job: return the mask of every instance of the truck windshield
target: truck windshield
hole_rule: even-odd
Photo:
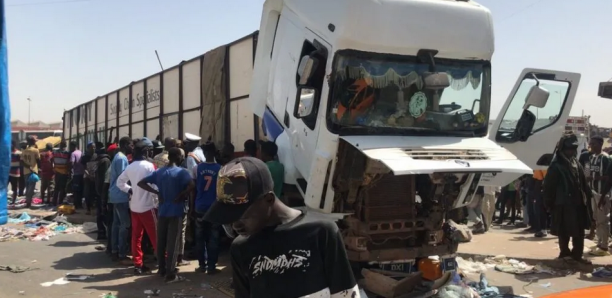
[[[348,131],[357,134],[367,134],[378,133],[407,135],[415,133],[437,135],[441,133],[448,135],[469,135],[482,136],[486,135],[489,116],[490,100],[490,63],[482,61],[435,59],[435,72],[446,72],[449,78],[450,86],[440,89],[429,89],[424,86],[423,74],[430,70],[430,65],[414,57],[395,56],[348,51],[337,52],[333,72],[329,105],[328,122],[333,132]]]

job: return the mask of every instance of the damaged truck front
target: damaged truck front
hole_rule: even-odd
[[[250,99],[254,113],[263,119],[263,129],[267,137],[279,146],[279,160],[285,165],[285,195],[300,197],[307,207],[337,221],[342,231],[350,260],[359,268],[373,268],[391,275],[417,270],[418,259],[439,255],[444,269],[452,269],[458,245],[450,236],[448,220],[454,216],[453,211],[470,203],[481,185],[504,185],[533,170],[512,153],[525,153],[524,143],[537,131],[545,131],[542,141],[547,142],[557,129],[562,129],[576,91],[579,75],[552,71],[527,69],[521,75],[501,112],[502,117],[494,125],[495,133],[487,137],[491,106],[491,59],[494,48],[493,26],[490,11],[473,1],[437,0],[341,0],[329,1],[267,0],[264,5],[251,85]],[[550,92],[540,84],[538,77],[567,83],[567,89],[557,91],[565,99],[558,113],[543,130],[536,126],[538,110],[546,106]]]

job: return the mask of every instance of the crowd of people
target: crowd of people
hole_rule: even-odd
[[[483,192],[468,208],[474,225],[472,230],[474,234],[484,233],[488,230],[490,222],[500,225],[504,224],[527,228],[524,231],[534,233],[534,237],[543,238],[551,234],[558,237],[560,252],[559,258],[580,263],[591,263],[583,257],[584,239],[595,240],[596,245],[589,248],[589,254],[595,256],[609,256],[609,240],[612,229],[610,194],[612,187],[612,165],[609,154],[603,151],[604,141],[602,137],[596,136],[589,138],[589,148],[578,154],[578,139],[574,134],[563,135],[559,141],[549,166],[546,170],[535,170],[533,175],[526,175],[498,190],[485,187]],[[568,248],[571,239],[572,249]],[[521,223],[516,221],[522,217]]]
[[[71,204],[89,214],[95,208],[98,221],[98,239],[107,241],[107,252],[115,262],[134,266],[135,275],[152,271],[143,263],[143,246],[147,246],[156,252],[159,274],[170,283],[182,280],[176,266],[185,265],[185,243],[187,238],[194,239],[199,273],[216,274],[219,249],[219,241],[223,232],[234,239],[230,253],[237,297],[248,297],[256,293],[284,293],[287,287],[269,288],[267,277],[306,266],[309,270],[296,269],[294,274],[319,281],[310,287],[300,286],[305,295],[328,291],[350,291],[359,295],[337,226],[311,219],[306,212],[288,207],[281,201],[284,169],[277,157],[278,147],[273,142],[248,140],[244,145],[244,157],[234,159],[234,148],[229,143],[221,151],[209,140],[202,144],[200,136],[186,133],[183,141],[167,137],[162,145],[160,140],[122,138],[112,143],[89,142],[81,153],[76,142],[61,142],[56,151],[50,143],[42,150],[36,147],[36,138],[28,138],[25,147],[20,148],[13,142],[9,181],[13,191],[13,204],[19,194],[24,193],[27,207],[31,206],[37,183],[41,182],[41,199],[50,206],[67,203],[67,193],[72,193]],[[596,256],[608,255],[611,222],[609,218],[612,168],[609,155],[602,151],[603,139],[597,136],[590,139],[590,149],[577,157],[578,142],[575,135],[565,135],[560,140],[547,170],[537,170],[500,189],[492,187],[480,187],[468,211],[474,223],[473,233],[486,233],[492,223],[522,225],[536,237],[547,237],[549,232],[559,238],[560,258],[589,264],[583,257],[584,238],[598,239],[590,253]],[[296,279],[290,275],[280,283],[289,287]]]
[[[248,140],[244,145],[244,157],[234,158],[234,148],[228,143],[221,152],[210,140],[201,145],[201,137],[186,133],[183,142],[167,137],[161,145],[160,140],[121,138],[115,143],[103,144],[89,141],[83,154],[73,141],[67,150],[64,141],[56,151],[50,145],[40,152],[33,138],[28,139],[26,148],[22,151],[14,145],[10,182],[13,188],[19,188],[22,168],[24,175],[27,201],[31,202],[36,183],[29,177],[35,174],[44,177],[46,188],[40,192],[48,204],[57,205],[66,203],[66,193],[72,193],[71,203],[78,209],[90,213],[96,204],[98,223],[98,238],[107,240],[107,252],[113,260],[126,265],[134,265],[134,274],[143,274],[152,271],[143,263],[143,246],[150,246],[156,253],[158,272],[169,283],[183,280],[176,268],[186,262],[183,258],[186,238],[191,234],[195,240],[198,266],[196,272],[217,274],[219,239],[223,231],[233,240],[230,251],[235,297],[284,297],[291,296],[360,297],[360,293],[348,260],[341,235],[335,223],[314,219],[306,211],[290,208],[281,199],[284,180],[284,165],[278,161],[276,144],[272,142]],[[186,231],[189,226],[195,227],[192,232]]]

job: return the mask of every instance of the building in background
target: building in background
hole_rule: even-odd
[[[29,123],[24,122],[19,120],[12,120],[11,123],[11,128],[12,140],[19,142],[24,141],[29,136],[33,135],[40,139],[52,136],[62,136],[63,122],[48,123],[48,124],[40,121]]]
[[[584,135],[588,137],[590,133],[590,116],[570,116],[567,121],[565,128],[566,133],[573,133],[576,135]]]

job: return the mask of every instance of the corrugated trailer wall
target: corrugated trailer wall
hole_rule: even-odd
[[[105,143],[112,132],[113,137],[130,136],[134,138],[146,136],[151,139],[169,137],[182,138],[185,132],[200,134],[204,140],[210,135],[217,144],[223,144],[230,142],[236,147],[236,151],[242,151],[244,142],[248,139],[259,139],[260,121],[253,114],[248,100],[257,38],[256,32],[229,44],[216,48],[201,56],[189,60],[139,81],[133,82],[127,86],[90,101],[64,113],[64,139],[77,142],[82,149],[87,142],[97,139]]]

